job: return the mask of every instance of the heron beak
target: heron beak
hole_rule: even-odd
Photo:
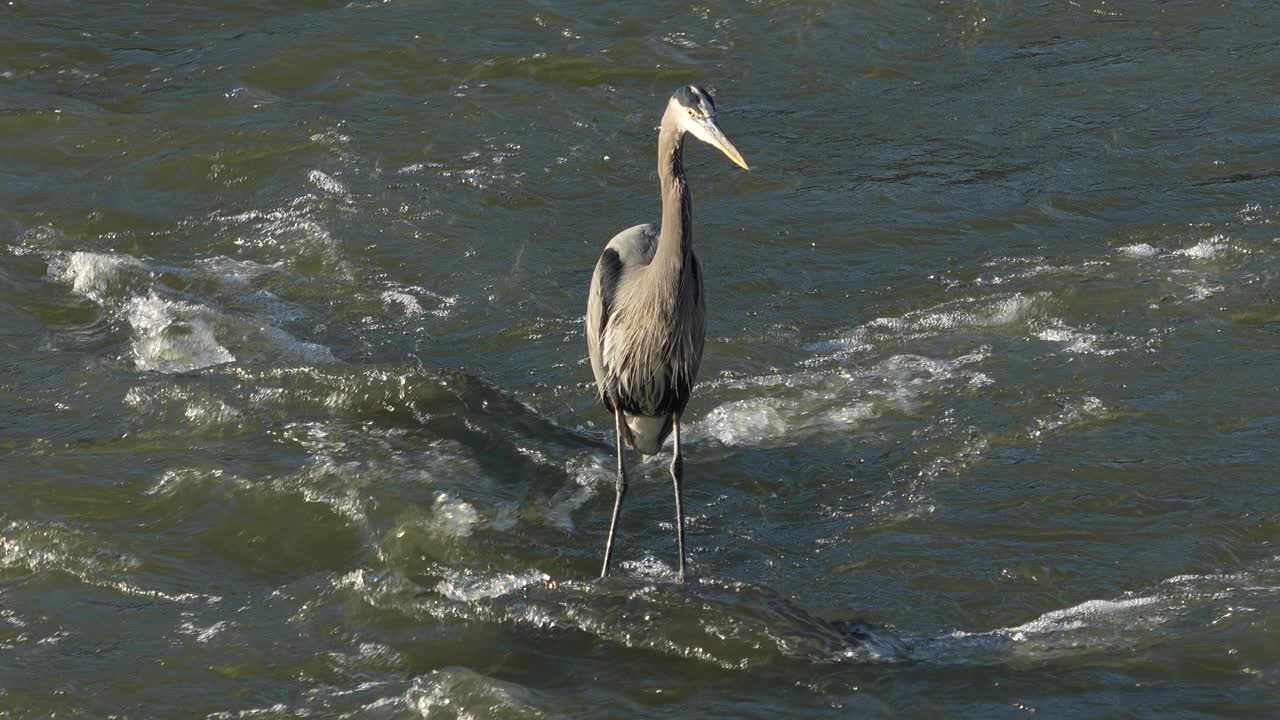
[[[709,136],[708,142],[719,149],[737,165],[745,170],[750,170],[748,164],[736,148],[723,133],[716,123],[714,119],[708,118],[701,123]]]

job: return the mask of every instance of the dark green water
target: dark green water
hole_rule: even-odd
[[[1257,2],[717,2],[616,5],[579,2],[16,2],[0,14],[0,718],[361,718],[1274,717],[1280,698],[1280,172],[1280,5]],[[701,144],[686,155],[709,305],[707,359],[686,421],[691,584],[673,584],[672,505],[664,458],[636,462],[613,581],[594,585],[613,493],[610,418],[593,400],[581,324],[590,269],[606,239],[625,226],[656,219],[655,130],[667,93],[691,81],[715,90],[723,127],[754,168],[746,174]]]

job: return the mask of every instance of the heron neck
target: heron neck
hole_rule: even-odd
[[[685,133],[679,127],[673,113],[669,111],[664,116],[659,135],[658,152],[658,170],[662,203],[662,219],[659,239],[653,262],[674,265],[677,269],[683,265],[686,257],[692,252],[692,208],[690,195],[684,174],[682,162]]]

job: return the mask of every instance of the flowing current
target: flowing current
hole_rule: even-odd
[[[88,3],[14,1],[0,12],[0,718],[380,718],[1273,717],[1280,704],[1280,205],[1279,7],[1269,3],[1052,1],[583,3],[560,0],[458,4],[424,2]],[[656,126],[669,92],[691,82],[714,91],[721,125],[753,168],[744,174],[706,145],[685,153],[709,309],[706,360],[684,421],[690,583],[674,584],[673,504],[665,456],[631,460],[632,477],[610,581],[595,583],[613,498],[612,420],[594,398],[582,329],[589,275],[603,245],[620,228],[657,219]]]

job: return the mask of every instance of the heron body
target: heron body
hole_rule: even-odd
[[[601,576],[607,575],[626,483],[623,442],[645,455],[657,454],[673,431],[675,436],[671,473],[675,484],[680,578],[684,576],[683,515],[681,504],[683,467],[680,451],[680,416],[688,402],[703,354],[705,310],[702,275],[692,247],[692,204],[683,169],[684,138],[690,134],[716,147],[745,169],[747,164],[717,126],[714,102],[708,92],[692,85],[676,91],[669,100],[659,129],[658,168],[662,206],[661,224],[636,225],[613,236],[602,253],[591,280],[586,321],[589,358],[601,401],[614,414],[618,464],[617,495]]]
[[[674,427],[674,419],[687,405],[703,352],[705,305],[697,260],[690,248],[676,248],[670,257],[659,257],[659,226],[641,224],[615,236],[604,251],[593,279],[588,326],[591,359],[602,401],[610,410],[621,409],[626,442],[646,455],[657,453]],[[676,282],[648,282],[649,276],[670,275]]]

